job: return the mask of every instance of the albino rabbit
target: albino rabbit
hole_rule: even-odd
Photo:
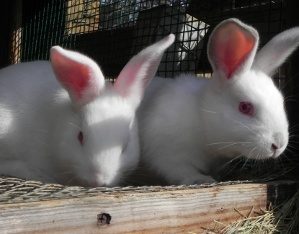
[[[283,96],[275,86],[270,77],[299,44],[299,27],[290,29],[281,33],[274,38],[256,54],[259,40],[258,32],[252,27],[243,23],[237,19],[229,19],[220,23],[211,34],[208,45],[208,57],[213,70],[212,79],[199,79],[192,75],[181,75],[175,79],[167,79],[155,78],[148,88],[138,113],[139,127],[139,132],[141,139],[141,161],[145,168],[150,169],[153,175],[158,175],[164,179],[170,184],[188,184],[213,182],[217,175],[218,170],[227,162],[242,155],[252,159],[259,159],[276,158],[286,149],[288,142],[288,123],[285,111]]]
[[[0,174],[30,179],[35,179],[47,182],[93,186],[111,186],[120,184],[125,174],[132,171],[137,165],[139,158],[139,143],[135,113],[143,96],[145,86],[154,76],[164,51],[175,41],[172,34],[146,49],[131,59],[121,72],[113,86],[105,83],[103,75],[97,64],[89,58],[79,53],[66,50],[56,46],[51,49],[51,63],[44,61],[31,62],[14,65],[0,70]]]

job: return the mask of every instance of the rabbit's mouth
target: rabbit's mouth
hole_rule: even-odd
[[[277,149],[272,153],[271,158],[278,158],[281,154],[282,156],[282,154],[284,151],[286,147],[285,145],[284,147],[283,147],[279,149]]]
[[[96,170],[92,173],[91,174],[88,183],[93,187],[106,186],[110,187],[112,186],[118,182],[118,179],[117,174],[113,173],[104,173],[104,171],[98,172],[100,171]]]

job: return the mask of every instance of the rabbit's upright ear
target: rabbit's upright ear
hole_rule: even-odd
[[[62,48],[58,46],[51,47],[50,55],[51,63],[55,74],[57,79],[68,92],[73,103],[80,106],[88,103],[96,98],[100,93],[104,86],[104,77],[100,69],[96,63],[91,59],[77,52],[67,50]]]
[[[297,47],[299,44],[299,27],[295,27],[285,31],[277,35],[270,40],[257,54],[254,62],[253,69],[261,71],[268,75],[272,75],[275,71],[287,58]]]
[[[214,73],[226,79],[230,79],[243,72],[250,69],[252,65],[257,48],[259,39],[258,32],[254,28],[243,23],[237,19],[232,18],[221,22],[214,30],[211,34],[208,44],[208,57]]]
[[[138,106],[143,96],[145,88],[150,81],[155,75],[165,50],[174,42],[175,37],[172,33],[166,37],[152,45],[144,49],[132,58],[125,66],[120,73],[115,83],[114,87],[120,95],[129,99],[132,104],[136,107]]]

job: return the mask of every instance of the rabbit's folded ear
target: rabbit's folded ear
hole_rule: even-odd
[[[268,75],[272,75],[275,71],[287,58],[297,47],[299,44],[299,27],[296,27],[285,31],[277,35],[270,40],[257,54],[253,65],[253,69],[261,71]]]
[[[166,37],[152,45],[144,49],[132,58],[125,66],[120,73],[115,83],[114,87],[120,95],[129,99],[132,104],[136,107],[138,106],[143,96],[145,88],[150,81],[155,75],[165,50],[175,41],[175,37],[172,33]]]
[[[237,77],[236,75],[246,71],[250,69],[252,65],[254,57],[256,52],[259,39],[258,32],[253,28],[243,23],[237,19],[232,18],[221,22],[213,31],[209,39],[208,46],[208,57],[214,72],[223,77],[227,79],[231,79],[233,77]]]
[[[57,79],[68,92],[72,101],[77,105],[81,106],[88,103],[96,98],[100,93],[104,86],[104,77],[100,69],[96,63],[91,59],[77,52],[67,50],[62,48],[58,46],[51,47],[50,55],[51,63],[55,74]]]

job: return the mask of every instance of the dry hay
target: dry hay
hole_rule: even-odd
[[[241,214],[236,208],[235,211],[240,215],[240,219],[228,225],[226,225],[223,223],[215,220],[215,224],[213,228],[203,230],[205,234],[210,234],[272,234],[280,233],[287,234],[295,234],[299,233],[299,190],[292,198],[291,198],[279,206],[277,207],[272,207],[270,206],[268,210],[260,210],[260,212],[253,212],[253,208],[247,215]]]

